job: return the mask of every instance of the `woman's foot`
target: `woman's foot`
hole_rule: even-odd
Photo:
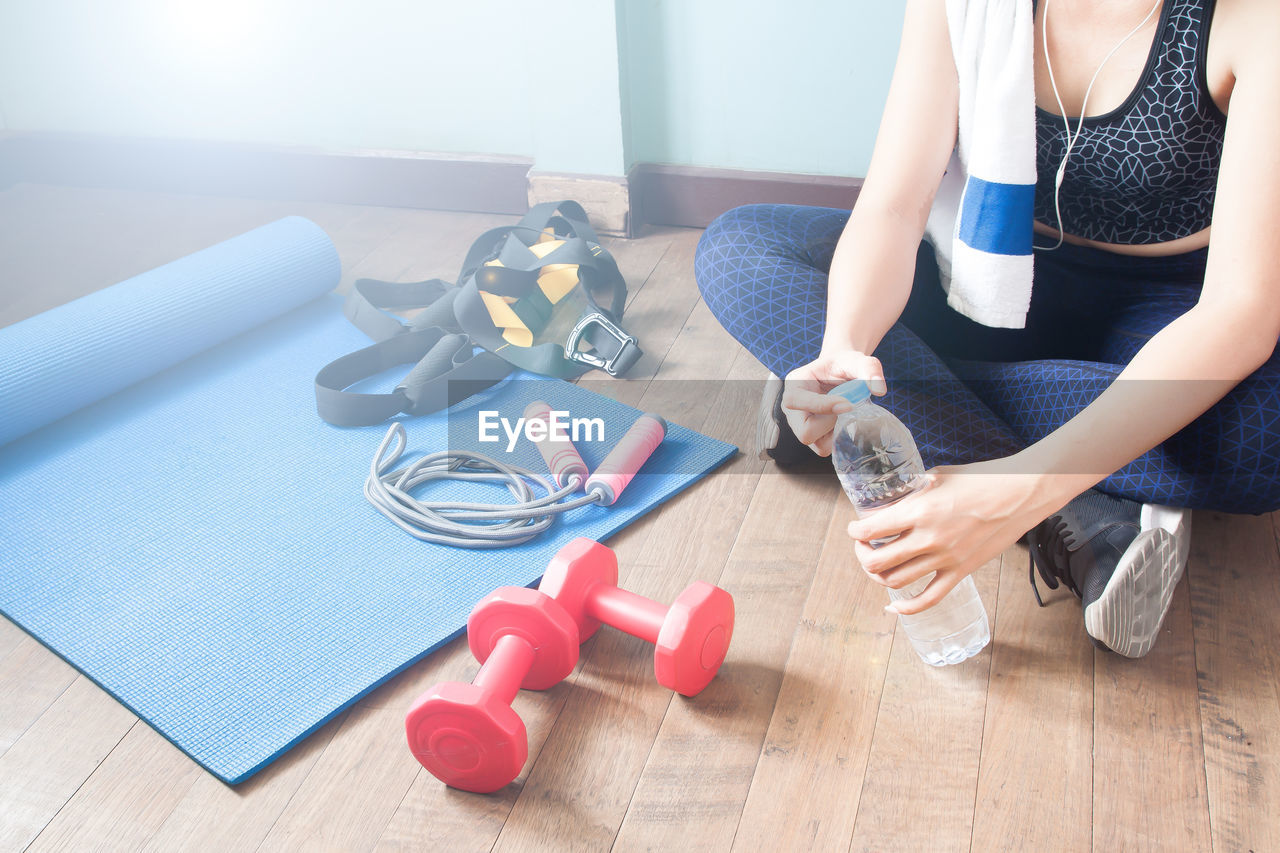
[[[792,467],[813,462],[821,458],[810,448],[800,442],[791,429],[782,410],[783,380],[771,373],[765,384],[757,415],[756,434],[756,451],[758,458],[765,460],[772,459],[781,467]]]
[[[1086,631],[1096,644],[1128,657],[1139,658],[1150,652],[1185,566],[1189,549],[1190,511],[1155,505],[1142,505],[1088,490],[1026,534],[1033,565],[1031,579],[1034,590],[1036,569],[1050,589],[1062,582],[1082,599]]]

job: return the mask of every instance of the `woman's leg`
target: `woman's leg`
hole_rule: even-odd
[[[1280,508],[1280,352],[1189,426],[1098,484],[1101,491],[1138,502],[1233,512],[1262,513]],[[983,400],[1027,443],[1039,440],[1070,419],[1106,389],[1150,337],[1194,305],[1199,293],[1194,283],[1130,283],[1131,293],[1114,308],[1113,318],[1100,338],[1094,360],[1055,360],[1014,363],[980,363],[952,361],[952,366]],[[1142,266],[1126,264],[1132,273]]]
[[[1110,494],[1139,502],[1230,512],[1263,513],[1280,509],[1280,353],[1187,427],[1102,481],[1097,488]],[[1043,438],[1084,408],[1114,381],[1123,366],[1097,362],[1054,361],[1011,363],[954,363],[974,391],[1028,444]]]
[[[825,321],[827,273],[836,244],[849,216],[849,211],[788,205],[748,205],[725,212],[707,227],[697,247],[694,272],[704,300],[725,329],[774,374],[781,377],[816,357],[821,345]]]
[[[752,205],[728,211],[708,226],[700,242],[695,262],[696,276],[705,302],[726,329],[778,377],[818,357],[825,323],[827,274],[832,254],[849,212],[783,205]],[[889,393],[877,401],[898,416],[912,432],[926,465],[957,464],[1008,455],[1023,446],[1017,436],[953,375],[942,359],[902,322],[888,331],[875,353],[885,368]],[[917,266],[918,289],[939,287],[931,253],[922,250]]]

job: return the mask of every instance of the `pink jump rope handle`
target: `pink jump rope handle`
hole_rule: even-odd
[[[644,414],[634,424],[591,476],[586,480],[585,490],[589,495],[592,491],[599,495],[603,504],[610,505],[615,503],[631,480],[665,438],[667,426],[664,419],[655,414]]]
[[[545,401],[536,401],[529,404],[524,413],[526,421],[541,420],[548,425],[546,437],[535,441],[536,446],[544,459],[557,485],[562,488],[568,485],[572,477],[577,476],[580,485],[588,479],[588,468],[568,436],[566,429],[558,430],[556,435],[551,434],[552,409]]]

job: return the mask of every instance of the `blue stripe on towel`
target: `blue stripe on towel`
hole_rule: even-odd
[[[1011,184],[990,182],[969,175],[964,191],[958,236],[963,243],[978,251],[1002,255],[1028,255],[1032,254],[1035,186],[1031,184]]]

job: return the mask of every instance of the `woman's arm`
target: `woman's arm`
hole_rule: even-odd
[[[790,425],[799,439],[824,455],[830,452],[830,436],[839,402],[824,395],[833,386],[854,377],[871,380],[873,393],[884,393],[882,368],[871,354],[904,309],[912,287],[916,255],[934,197],[955,144],[958,118],[957,77],[948,33],[943,0],[908,0],[899,52],[867,177],[833,256],[829,277],[826,325],[821,357],[789,374],[783,402]]]
[[[1024,453],[1029,470],[1071,475],[1083,490],[1177,432],[1221,399],[1228,391],[1269,359],[1280,335],[1280,261],[1276,256],[1274,235],[1280,226],[1280,56],[1274,48],[1280,41],[1280,16],[1274,3],[1250,2],[1251,10],[1237,10],[1251,21],[1248,43],[1240,46],[1234,64],[1235,80],[1218,182],[1206,275],[1200,299],[1193,308],[1151,338],[1120,375],[1117,382],[1074,419]]]
[[[1197,305],[1153,336],[1102,395],[1058,430],[1010,459],[939,471],[933,487],[850,526],[863,567],[881,582],[897,588],[936,569],[940,575],[920,597],[896,605],[899,612],[913,613],[936,602],[967,574],[1001,552],[1021,534],[1075,496],[1189,424],[1270,358],[1280,336],[1280,274],[1272,236],[1280,225],[1280,79],[1280,8],[1265,0],[1242,0],[1239,6],[1250,6],[1248,41],[1235,51],[1235,83],[1218,183],[1206,279]],[[873,551],[864,541],[901,532],[900,540]]]
[[[900,49],[867,176],[834,255],[830,275],[824,351],[850,349],[870,354],[900,315],[912,288],[916,255],[932,203],[956,141],[958,102],[957,78],[946,21],[944,3],[939,0],[910,0],[907,6]]]

